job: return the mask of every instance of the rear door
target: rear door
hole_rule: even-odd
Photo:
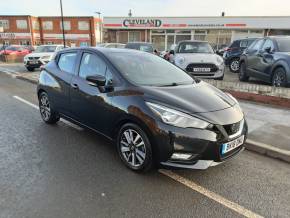
[[[61,53],[57,55],[56,61],[49,64],[47,68],[49,72],[51,67],[52,68],[53,74],[55,78],[58,83],[60,88],[54,88],[53,92],[55,93],[53,95],[55,106],[60,113],[70,116],[69,94],[70,90],[70,85],[72,77],[76,72],[76,69],[75,69],[78,52],[76,51],[69,51],[67,52]]]

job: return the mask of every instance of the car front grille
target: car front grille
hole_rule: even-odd
[[[28,57],[29,60],[37,60],[41,57]]]
[[[191,73],[195,75],[197,75],[206,76],[206,75],[210,76],[214,75],[214,73],[218,71],[218,67],[214,64],[206,63],[191,63],[186,67],[186,71]]]
[[[223,126],[225,130],[230,138],[234,138],[237,134],[237,136],[241,134],[238,134],[242,131],[244,124],[244,119],[238,122],[233,124],[225,125]]]

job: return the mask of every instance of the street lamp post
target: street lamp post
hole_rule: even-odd
[[[101,12],[96,12],[94,13],[98,14],[99,22],[99,31],[100,43],[102,43],[101,30]]]
[[[62,28],[63,40],[63,44],[65,48],[66,46],[65,34],[64,25],[64,20],[63,13],[62,0],[60,0],[61,15],[62,24]]]

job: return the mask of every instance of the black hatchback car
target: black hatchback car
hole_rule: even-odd
[[[280,87],[286,87],[290,85],[290,36],[273,36],[256,40],[242,55],[240,61],[240,68],[239,79],[242,81],[248,81],[250,77],[253,77],[272,84],[273,86]]]
[[[239,71],[239,63],[240,57],[245,49],[251,45],[256,39],[257,38],[247,38],[245,39],[241,39],[233,41],[230,46],[225,48],[224,51],[223,56],[225,64],[225,65],[229,67],[230,71],[234,73],[238,73]]]
[[[61,117],[81,126],[88,128],[107,137],[115,142],[120,158],[126,166],[135,171],[144,171],[149,169],[156,163],[169,166],[197,169],[205,169],[220,163],[239,153],[242,149],[247,136],[247,126],[244,115],[237,101],[229,94],[225,93],[206,83],[191,77],[182,70],[167,61],[149,53],[126,49],[84,48],[61,50],[51,62],[47,64],[41,72],[37,92],[41,116],[46,123],[55,124]]]

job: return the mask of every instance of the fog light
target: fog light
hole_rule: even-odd
[[[173,153],[171,157],[171,159],[178,160],[176,159],[181,160],[189,160],[192,156],[192,154],[178,153]]]

